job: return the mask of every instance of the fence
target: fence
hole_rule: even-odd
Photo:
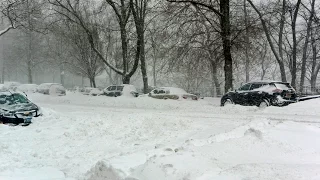
[[[320,86],[313,87],[309,86],[304,86],[302,91],[297,93],[299,94],[298,95],[302,96],[313,95],[320,95]]]

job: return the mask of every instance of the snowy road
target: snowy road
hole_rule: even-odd
[[[265,109],[237,106],[219,107],[219,99],[207,99],[196,102],[188,101],[158,100],[146,97],[136,98],[126,98],[90,97],[77,94],[69,94],[65,97],[54,97],[30,94],[30,98],[44,109],[44,116],[34,120],[33,124],[28,127],[18,127],[0,126],[0,148],[2,152],[0,156],[0,179],[10,180],[23,179],[99,179],[182,180],[241,179],[245,180],[254,179],[320,179],[320,108],[320,100],[313,100],[299,103],[283,108],[269,107]]]

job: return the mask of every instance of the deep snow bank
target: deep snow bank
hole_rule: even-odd
[[[290,105],[282,108],[272,107],[261,109],[254,107],[235,106],[219,107],[218,99],[207,99],[196,101],[157,100],[148,97],[134,98],[91,97],[78,94],[69,94],[64,97],[57,97],[34,94],[29,96],[34,102],[42,106],[44,111],[44,116],[35,119],[33,124],[25,128],[0,125],[0,179],[7,178],[14,180],[23,177],[28,180],[35,179],[48,179],[48,176],[63,179],[70,177],[76,179],[107,179],[170,180],[182,179],[187,180],[240,179],[319,179],[320,159],[320,113],[318,107],[320,100],[312,100]],[[51,171],[42,169],[51,167]],[[309,116],[309,109],[313,111]]]

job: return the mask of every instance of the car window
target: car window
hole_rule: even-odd
[[[117,86],[117,91],[123,91],[124,86]]]
[[[237,90],[241,91],[248,91],[250,88],[251,84],[246,84],[244,85]]]
[[[153,93],[156,94],[165,94],[166,93],[165,90],[161,89],[157,89],[153,90]]]
[[[158,94],[166,94],[166,91],[162,89],[161,88],[158,92]]]
[[[250,88],[250,90],[258,89],[259,88],[266,85],[267,84],[263,84],[255,83],[257,84],[252,84]]]
[[[291,85],[288,83],[275,83],[275,86],[280,89],[285,90],[292,89]]]
[[[116,90],[116,86],[111,86],[107,88],[108,91],[112,91]]]

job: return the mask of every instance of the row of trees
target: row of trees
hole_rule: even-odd
[[[1,6],[2,16],[2,28],[0,32],[3,55],[3,78],[12,74],[12,69],[19,67],[27,76],[29,83],[33,83],[36,71],[45,72],[48,66],[59,70],[61,84],[65,81],[66,72],[79,76],[88,78],[91,86],[97,87],[96,77],[102,75],[108,76],[108,83],[132,83],[132,78],[137,79],[137,75],[141,76],[144,93],[148,91],[149,84],[156,85],[175,85],[183,88],[191,92],[199,91],[212,95],[220,95],[224,85],[224,91],[228,91],[241,83],[256,79],[280,79],[284,81],[290,81],[295,88],[301,91],[305,85],[310,84],[315,89],[320,66],[319,55],[319,18],[319,4],[314,0],[302,0],[290,1],[286,0],[268,1],[237,0],[233,1],[223,0],[105,0],[97,1],[75,0],[2,0]],[[152,83],[148,77],[152,77]]]

